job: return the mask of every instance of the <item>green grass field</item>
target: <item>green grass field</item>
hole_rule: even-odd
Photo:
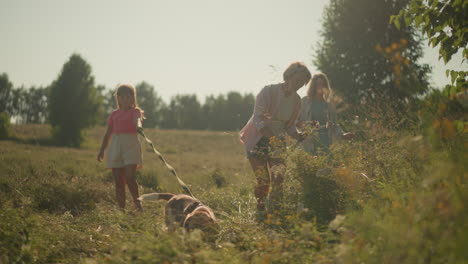
[[[212,208],[220,221],[221,231],[217,236],[208,237],[197,231],[185,235],[182,230],[168,234],[163,221],[164,202],[147,202],[143,213],[133,213],[128,191],[126,213],[117,209],[112,175],[96,158],[105,127],[97,127],[87,131],[85,142],[80,149],[53,146],[49,144],[49,127],[45,125],[12,126],[12,139],[0,141],[0,263],[467,263],[468,227],[466,204],[468,197],[467,190],[466,153],[459,159],[453,159],[446,150],[436,150],[421,136],[397,134],[391,132],[368,134],[365,139],[337,145],[332,151],[333,159],[312,157],[291,147],[284,151],[287,161],[284,204],[281,209],[268,216],[264,222],[256,222],[253,192],[254,178],[236,132],[185,131],[148,129],[146,133],[196,196]],[[143,142],[144,150],[144,168],[137,174],[141,193],[158,191],[181,192],[174,178]],[[331,174],[328,178],[316,177],[319,168],[331,168]],[[365,173],[372,181],[363,180],[358,173]],[[336,214],[341,215],[329,224]]]

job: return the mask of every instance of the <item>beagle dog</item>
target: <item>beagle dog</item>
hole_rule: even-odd
[[[182,226],[188,231],[196,229],[200,229],[204,232],[217,232],[219,228],[215,215],[211,209],[203,204],[196,198],[183,194],[161,193],[152,193],[148,194],[144,194],[138,198],[140,201],[157,200],[164,200],[168,201],[165,207],[165,222],[170,232],[174,231],[177,226]]]

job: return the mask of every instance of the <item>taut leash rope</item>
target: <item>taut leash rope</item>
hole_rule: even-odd
[[[137,130],[139,134],[143,137],[148,144],[152,147],[153,151],[165,165],[169,170],[176,178],[179,184],[182,188],[185,193],[193,197],[195,197],[194,196],[188,187],[178,176],[174,168],[169,164],[166,161],[162,155],[154,146],[154,145],[150,139],[145,136],[147,135],[145,135],[142,127],[137,127]]]

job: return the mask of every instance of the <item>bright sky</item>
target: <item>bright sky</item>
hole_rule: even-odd
[[[104,84],[111,89],[121,82],[137,83],[144,80],[155,86],[157,92],[166,102],[176,94],[196,93],[201,99],[210,94],[224,94],[228,91],[238,91],[242,93],[257,93],[264,85],[281,81],[281,74],[289,63],[297,60],[305,62],[313,72],[317,71],[311,63],[313,48],[319,39],[322,10],[329,0],[237,0],[233,1],[219,0],[142,0],[134,1],[112,0],[84,0],[76,1],[54,0],[0,0],[0,73],[5,71],[15,86],[46,86],[56,79],[63,65],[74,52],[79,53],[91,66],[97,84]],[[446,66],[437,60],[437,50],[429,50],[422,61],[434,66],[433,83],[442,87],[447,81],[445,74]],[[448,67],[468,70],[467,63],[461,66],[459,56]]]

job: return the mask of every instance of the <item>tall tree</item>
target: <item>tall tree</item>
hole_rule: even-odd
[[[9,137],[10,131],[9,133],[11,110],[11,97],[13,86],[13,84],[9,81],[7,73],[0,74],[0,139],[5,139]]]
[[[314,63],[321,71],[328,75],[333,89],[343,96],[346,101],[352,105],[379,101],[391,104],[396,109],[410,99],[427,91],[429,86],[428,79],[429,66],[417,64],[422,55],[422,45],[421,39],[413,28],[405,27],[398,30],[394,25],[389,23],[391,15],[395,14],[408,3],[408,0],[331,0],[323,15],[323,27],[321,32],[322,40],[317,47]]]
[[[139,106],[144,110],[146,118],[143,123],[145,127],[153,128],[161,124],[162,116],[161,110],[164,106],[164,103],[162,99],[156,92],[153,86],[146,82],[142,82],[136,85],[138,101]]]
[[[9,80],[8,76],[6,73],[2,73],[1,75],[0,73],[0,113],[3,112],[7,112],[10,116],[11,114],[12,107],[11,105],[13,85]]]
[[[50,121],[53,128],[54,139],[60,144],[70,146],[79,147],[82,141],[82,130],[95,124],[99,115],[100,98],[94,83],[94,78],[91,74],[91,67],[79,54],[73,54],[64,65],[58,79],[53,82],[50,89],[50,100],[49,104],[50,108]]]

